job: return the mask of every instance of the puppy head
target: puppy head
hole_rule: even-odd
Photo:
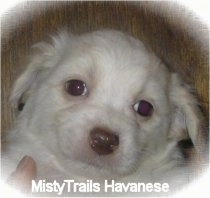
[[[175,74],[171,74],[156,56],[145,48],[141,42],[121,32],[103,30],[79,36],[68,36],[65,32],[53,38],[53,44],[40,43],[35,46],[40,51],[32,59],[26,70],[15,83],[11,98],[16,105],[25,92],[28,96],[26,103],[19,119],[27,123],[22,130],[34,136],[39,137],[48,150],[55,155],[61,165],[68,169],[80,168],[85,166],[94,168],[98,170],[96,174],[106,171],[112,174],[122,175],[130,173],[140,166],[142,162],[158,152],[167,148],[170,139],[177,141],[186,136],[190,137],[195,145],[197,145],[200,123],[199,111],[194,98],[182,84]],[[77,166],[69,166],[69,162],[75,162]]]

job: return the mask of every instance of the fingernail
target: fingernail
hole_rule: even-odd
[[[17,166],[16,170],[20,171],[26,167],[30,159],[30,157],[28,156],[24,156],[21,160]]]

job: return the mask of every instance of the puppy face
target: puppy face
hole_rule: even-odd
[[[82,167],[94,167],[99,175],[104,172],[116,175],[128,174],[138,168],[146,160],[160,151],[166,149],[171,139],[175,141],[192,133],[193,141],[197,139],[198,126],[197,111],[191,96],[181,84],[178,78],[170,73],[157,57],[146,49],[141,42],[125,34],[112,31],[98,31],[93,33],[77,36],[69,36],[62,34],[54,40],[53,46],[42,42],[36,46],[41,51],[33,59],[25,72],[16,83],[13,91],[12,100],[17,101],[23,93],[27,92],[29,96],[19,118],[23,124],[20,130],[30,132],[31,136],[37,137],[47,150],[53,154],[61,165],[67,170]],[[177,118],[177,110],[184,116],[184,121]],[[186,111],[191,111],[189,122],[185,115]],[[76,166],[68,166],[73,161]],[[180,93],[184,94],[178,99]]]

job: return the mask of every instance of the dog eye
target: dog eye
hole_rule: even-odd
[[[142,116],[147,117],[145,116],[150,116],[153,112],[153,108],[152,104],[148,102],[145,100],[141,100],[134,105],[134,110],[139,114]]]
[[[70,80],[66,82],[65,87],[66,92],[71,95],[74,96],[81,96],[81,95],[83,96],[87,94],[87,89],[86,85],[83,81],[74,79],[75,80]]]

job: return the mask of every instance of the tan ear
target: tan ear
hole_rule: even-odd
[[[181,81],[177,74],[172,74],[171,81],[170,94],[170,98],[173,104],[174,112],[174,114],[172,118],[171,126],[171,130],[169,136],[178,140],[181,140],[189,138],[191,139],[197,152],[199,155],[203,155],[206,151],[207,147],[207,142],[205,139],[203,131],[204,129],[203,124],[204,126],[204,119],[202,114],[199,108],[198,103],[195,97],[191,92],[189,86],[188,86]]]

